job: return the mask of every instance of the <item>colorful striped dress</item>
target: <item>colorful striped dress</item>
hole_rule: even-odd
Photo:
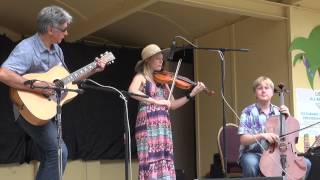
[[[176,179],[174,163],[172,133],[171,128],[171,124],[167,108],[162,106],[151,104],[140,103],[139,107],[139,111],[137,117],[135,129],[135,136],[137,144],[137,150],[139,162],[139,180],[174,180]],[[157,85],[147,80],[143,90],[145,94],[155,99],[163,99],[167,98],[169,93],[164,85]]]

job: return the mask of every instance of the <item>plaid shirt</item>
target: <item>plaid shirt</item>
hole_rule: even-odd
[[[264,133],[265,131],[265,123],[270,116],[280,115],[280,112],[278,107],[272,104],[270,105],[270,109],[269,114],[265,114],[257,104],[256,103],[246,107],[242,112],[240,119],[239,127],[238,132],[239,135],[250,134],[255,134]],[[250,145],[240,145],[239,153],[239,157],[241,157],[243,153],[248,152],[262,153],[262,150],[258,143],[256,142]],[[258,141],[265,147],[267,147],[267,141],[263,140]]]

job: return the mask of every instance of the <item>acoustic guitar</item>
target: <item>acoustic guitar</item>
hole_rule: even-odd
[[[27,121],[33,125],[38,126],[44,125],[57,114],[57,104],[56,95],[54,95],[47,97],[41,94],[23,90],[12,88],[10,88],[10,97],[13,102],[18,108],[20,113]],[[55,80],[59,80],[64,83],[64,88],[77,90],[78,88],[77,84],[72,84],[72,82],[76,81],[85,76],[98,66],[95,60],[93,62],[85,66],[70,74],[62,65],[55,66],[45,73],[32,73],[23,75],[23,77],[29,80],[35,79],[41,81],[52,82]],[[65,91],[61,91],[61,105],[62,105],[70,101],[77,96],[77,92]],[[113,63],[115,58],[111,52],[106,52],[100,56],[100,59],[106,60],[108,65],[109,64]]]

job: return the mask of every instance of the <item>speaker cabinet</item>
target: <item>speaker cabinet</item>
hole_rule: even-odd
[[[319,169],[320,163],[320,153],[317,153],[317,155],[309,156],[307,156],[311,162],[312,166],[311,164],[311,169],[309,174],[307,180],[319,180],[320,178],[320,173]]]

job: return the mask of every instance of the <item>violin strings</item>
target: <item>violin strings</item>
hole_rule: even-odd
[[[240,120],[239,116],[237,114],[234,109],[233,109],[225,98],[225,96],[223,94],[222,90],[219,92],[221,92],[221,96],[223,100],[227,105],[234,115],[236,116],[237,124],[239,124]],[[250,132],[249,131],[250,135],[252,135],[254,138],[256,143],[261,147],[263,151],[267,151],[255,136]],[[284,172],[289,179],[293,179],[292,178],[287,172],[285,169],[283,169],[281,165],[278,164],[280,163],[276,163],[282,171],[283,172]],[[276,161],[273,157],[269,157],[271,158],[273,162],[277,162]],[[245,125],[246,124],[242,124],[247,128],[250,129],[250,128]]]

